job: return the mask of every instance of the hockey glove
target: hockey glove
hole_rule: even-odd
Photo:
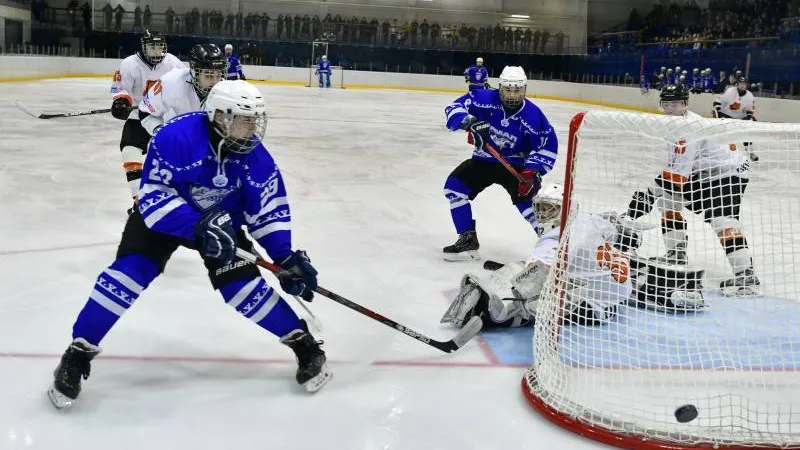
[[[468,130],[473,123],[477,122],[477,120],[474,116],[468,115],[467,115],[461,122],[459,126],[462,130]]]
[[[743,120],[756,121],[752,111],[748,111],[747,113],[746,111],[746,115],[743,119]]]
[[[713,108],[712,113],[714,118],[720,118],[719,112],[720,114],[721,110],[721,103],[719,102],[714,102],[713,104]]]
[[[637,219],[642,216],[649,213],[652,209],[653,205],[655,201],[655,197],[649,189],[645,191],[636,191],[633,195],[633,197],[629,204],[627,214],[631,219]]]
[[[285,292],[291,295],[298,296],[309,302],[313,300],[314,291],[317,287],[317,271],[311,264],[306,252],[302,250],[297,250],[291,254],[278,264],[283,269],[278,275],[281,287]]]
[[[470,82],[470,78],[469,76],[465,76],[465,81],[468,85]]]
[[[126,120],[131,112],[132,105],[130,99],[127,97],[119,97],[114,99],[112,105],[111,109],[111,113],[113,117],[121,120]]]
[[[491,132],[489,123],[485,121],[479,121],[471,124],[469,127],[475,143],[475,147],[482,148],[489,142],[490,132]]]
[[[226,212],[215,211],[207,214],[194,226],[194,233],[198,241],[200,253],[205,257],[215,259],[226,265],[232,263],[235,257],[236,245],[236,235],[230,215]]]
[[[529,198],[535,196],[541,188],[541,184],[542,178],[536,171],[526,168],[520,174],[527,182],[520,182],[518,186],[518,196]]]

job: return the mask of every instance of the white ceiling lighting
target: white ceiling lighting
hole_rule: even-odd
[[[530,17],[529,15],[513,14],[509,17],[523,19],[529,19]]]

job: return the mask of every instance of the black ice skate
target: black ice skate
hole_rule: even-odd
[[[479,245],[475,229],[471,229],[460,234],[458,239],[454,244],[443,248],[444,259],[448,261],[460,261],[481,259],[478,253]]]
[[[54,372],[54,382],[48,391],[48,396],[55,407],[60,409],[72,407],[81,392],[81,379],[88,379],[90,372],[90,364],[93,358],[101,352],[100,348],[89,343],[83,337],[74,340],[64,353],[58,366]]]
[[[295,352],[298,364],[298,369],[296,373],[296,380],[301,385],[309,392],[315,392],[320,389],[332,378],[333,374],[327,366],[325,353],[321,348],[322,341],[316,341],[312,335],[308,332],[308,328],[305,321],[301,320],[303,328],[296,330],[281,338],[281,342],[289,347]]]
[[[743,270],[736,274],[735,274],[734,278],[726,280],[720,283],[720,288],[725,295],[731,297],[735,297],[756,296],[760,295],[760,282],[755,273],[752,267]]]

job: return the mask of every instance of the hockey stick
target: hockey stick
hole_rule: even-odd
[[[42,119],[62,118],[69,117],[89,115],[108,113],[111,112],[111,108],[91,110],[89,111],[65,113],[37,113],[33,111],[26,106],[18,100],[15,103],[22,111],[30,115],[35,118]]]
[[[526,179],[520,175],[508,161],[500,155],[500,154],[490,143],[486,142],[485,144],[485,148],[510,172],[520,183],[529,184],[531,183],[531,180]]]
[[[447,353],[455,352],[463,346],[476,335],[477,335],[482,327],[482,320],[475,315],[450,341],[437,341],[367,308],[328,290],[318,285],[315,292],[385,325],[401,332],[410,337]],[[241,249],[236,249],[236,255],[244,260],[249,261],[276,274],[282,271],[280,267]]]
[[[297,296],[292,296],[302,309],[304,309],[309,316],[311,320],[311,326],[316,329],[316,331],[322,332],[323,330],[322,323],[310,309],[306,304],[306,302],[302,300]],[[259,253],[254,250],[252,251],[254,252],[253,256],[259,259],[263,259]],[[247,258],[237,253],[237,255],[244,259],[248,259]],[[277,277],[277,273],[273,273],[276,277]]]

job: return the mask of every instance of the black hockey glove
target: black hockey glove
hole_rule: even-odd
[[[131,111],[132,106],[130,100],[126,97],[120,97],[113,100],[111,111],[112,116],[118,119],[123,120],[127,119]]]
[[[314,291],[317,287],[317,270],[311,265],[310,260],[305,251],[301,250],[297,250],[278,264],[283,269],[278,275],[281,287],[285,292],[291,295],[298,296],[309,302],[313,300]]]
[[[655,201],[655,197],[649,189],[645,191],[636,191],[633,195],[633,197],[629,204],[628,208],[627,215],[633,219],[636,219],[650,212]]]
[[[197,238],[200,253],[205,257],[215,259],[226,265],[231,263],[235,259],[236,243],[236,233],[230,215],[226,212],[217,211],[206,214],[194,227],[194,233]]]
[[[471,132],[474,139],[475,146],[479,148],[483,148],[489,142],[490,132],[491,132],[489,123],[485,121],[480,121],[472,124],[469,128]]]
[[[461,122],[459,126],[463,130],[468,130],[473,123],[477,122],[477,118],[473,116],[469,115],[467,115]]]
[[[713,104],[713,108],[712,113],[714,118],[720,118],[719,112],[720,114],[721,110],[721,103],[719,102],[714,102]]]
[[[465,76],[465,81],[468,85],[471,81],[469,76]]]

